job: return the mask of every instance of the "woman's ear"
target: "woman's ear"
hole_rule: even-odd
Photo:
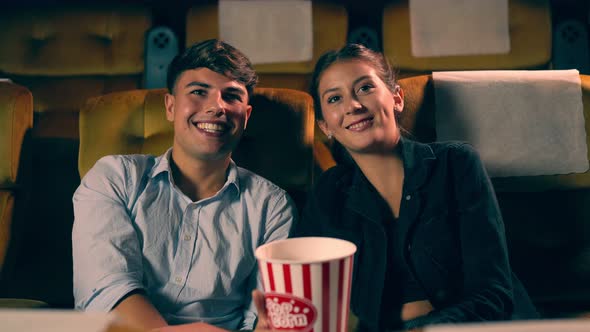
[[[402,88],[398,85],[397,85],[395,89],[393,94],[394,102],[394,110],[395,110],[401,113],[403,111],[404,107],[404,92]]]
[[[332,133],[327,127],[327,125],[325,121],[323,120],[317,120],[317,123],[319,127],[326,136],[330,139],[332,138]]]

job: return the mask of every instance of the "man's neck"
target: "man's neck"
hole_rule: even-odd
[[[200,160],[178,153],[173,149],[171,157],[170,165],[172,172],[173,179],[182,192],[195,202],[215,195],[223,186],[226,181],[228,168],[230,163],[230,156],[216,160]]]

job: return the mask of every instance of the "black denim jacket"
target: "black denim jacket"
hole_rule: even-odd
[[[435,308],[430,314],[405,323],[405,328],[441,323],[499,320],[536,317],[536,313],[524,289],[510,271],[503,222],[492,186],[478,155],[469,144],[454,142],[423,144],[402,138],[399,146],[403,160],[405,175],[399,218],[402,233],[404,256],[412,272]],[[363,330],[379,331],[379,317],[382,292],[385,277],[387,240],[381,221],[380,205],[386,204],[357,167],[336,166],[323,174],[309,198],[300,220],[293,230],[293,236],[327,236],[349,240],[357,245],[354,264],[351,309],[359,319]]]

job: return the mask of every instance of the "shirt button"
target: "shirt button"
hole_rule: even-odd
[[[405,199],[408,201],[411,199],[411,195],[407,194],[409,195],[406,195]]]
[[[191,240],[191,236],[189,235],[185,235],[184,238],[185,241],[190,241]]]
[[[182,278],[180,277],[176,277],[175,280],[178,284],[179,283],[182,281]]]

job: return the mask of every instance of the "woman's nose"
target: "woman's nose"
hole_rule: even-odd
[[[352,99],[349,106],[347,113],[348,114],[353,114],[363,109],[363,105],[356,99]]]

